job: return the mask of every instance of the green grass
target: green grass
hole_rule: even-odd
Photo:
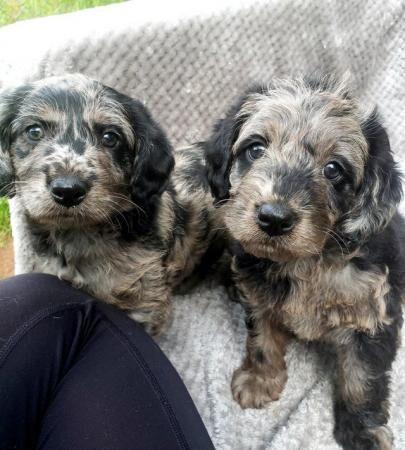
[[[4,198],[0,198],[0,248],[4,242],[11,236],[10,224],[9,213],[8,203],[6,199]]]
[[[0,0],[0,26],[10,24],[20,20],[57,14],[66,13],[82,9],[122,2],[122,0]],[[5,198],[0,198],[0,246],[11,236],[10,225],[8,203]]]
[[[121,2],[123,0],[0,0],[0,26],[9,24],[17,21],[31,18],[51,15],[65,13],[87,8]]]

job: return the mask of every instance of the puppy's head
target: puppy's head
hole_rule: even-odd
[[[246,251],[258,257],[271,259],[279,262],[322,253],[326,245],[335,244],[340,247],[352,243],[359,245],[384,228],[391,218],[402,194],[400,177],[392,157],[387,135],[376,114],[366,115],[361,111],[357,100],[350,97],[343,83],[327,79],[317,82],[301,79],[292,81],[279,81],[270,86],[249,90],[218,124],[206,146],[207,167],[212,191],[218,202],[223,204],[226,225],[233,237],[240,242]]]
[[[0,140],[3,164],[9,167],[8,193],[17,195],[22,202],[28,215],[37,222],[62,226],[71,226],[103,222],[113,216],[136,208],[144,219],[166,186],[174,163],[171,147],[164,133],[141,103],[82,75],[67,75],[43,80],[4,92],[0,96]]]

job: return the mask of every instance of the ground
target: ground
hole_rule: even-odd
[[[0,249],[0,279],[13,275],[14,260],[13,255],[13,251],[12,242],[9,238],[3,245]]]
[[[0,198],[0,279],[8,276],[12,275],[13,267],[13,252],[11,240],[11,236],[9,214],[8,204],[6,198]]]

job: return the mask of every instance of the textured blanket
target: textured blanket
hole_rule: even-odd
[[[391,142],[401,166],[405,169],[405,39],[405,3],[401,0],[275,0],[263,1],[207,0],[203,2],[159,1],[150,0],[146,2],[134,1],[88,11],[19,23],[0,30],[0,82],[2,86],[66,72],[82,72],[144,101],[168,132],[174,144],[186,144],[205,138],[214,120],[222,114],[231,100],[249,83],[297,73],[350,71],[359,94],[366,101],[378,104],[391,138]],[[241,307],[229,301],[223,289],[207,282],[188,295],[174,298],[175,310],[173,323],[160,343],[186,383],[217,448],[222,450],[269,449],[338,449],[333,439],[332,380],[335,372],[332,358],[317,347],[296,342],[288,350],[289,380],[281,399],[264,410],[243,410],[232,400],[229,386],[232,372],[242,359],[246,334]],[[394,432],[396,449],[405,449],[405,347],[401,347],[393,369],[391,425]],[[23,272],[29,268],[30,252],[24,240],[24,232],[18,218],[18,207],[14,204],[12,214],[16,254],[16,272]]]

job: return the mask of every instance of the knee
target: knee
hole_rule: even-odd
[[[72,287],[69,283],[59,279],[52,275],[36,273],[30,273],[16,276],[0,281],[0,314],[9,314],[13,311],[18,311],[21,313],[37,311],[54,305],[68,303],[80,303],[90,300],[90,296]]]
[[[10,289],[16,290],[23,289],[23,290],[32,288],[33,286],[37,286],[42,283],[45,283],[51,280],[58,280],[58,278],[52,275],[43,273],[26,273],[24,274],[17,275],[1,280],[0,281],[0,293],[5,289],[9,290]]]

